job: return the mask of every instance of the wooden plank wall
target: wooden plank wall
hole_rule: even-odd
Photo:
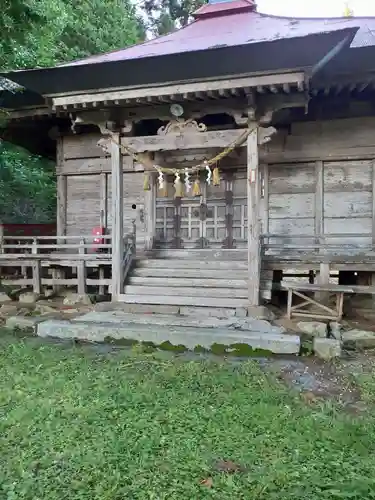
[[[323,166],[324,192],[324,234],[346,234],[363,233],[372,234],[373,220],[373,166],[371,160],[349,160],[347,161],[324,162]],[[346,242],[354,243],[358,245],[371,243],[372,237],[362,238],[347,236]],[[337,239],[329,238],[327,242],[339,243]]]
[[[373,192],[375,170],[372,163],[375,158],[375,117],[365,118],[310,122],[292,124],[290,131],[281,131],[267,144],[260,148],[261,171],[264,178],[261,202],[261,213],[264,232],[283,233],[293,236],[298,234],[371,233],[375,242],[375,203]],[[110,161],[96,144],[100,137],[99,133],[65,137],[59,150],[57,163],[58,185],[58,225],[63,235],[64,228],[67,234],[81,234],[100,224],[100,212],[105,210],[109,227],[111,222],[110,207],[111,186],[110,177]],[[142,168],[127,157],[123,157],[125,202],[124,207],[124,218],[128,227],[135,214],[131,207],[134,202],[139,210],[144,208],[144,193],[142,187]],[[246,147],[223,160],[222,164],[237,168],[246,166]],[[137,226],[140,245],[144,234],[144,225],[138,216]],[[66,211],[64,214],[64,198],[66,198]],[[356,239],[359,245],[365,241]]]
[[[263,160],[269,160],[268,165],[268,232],[289,235],[284,241],[290,243],[294,235],[319,235],[367,233],[369,237],[363,238],[355,236],[346,238],[345,242],[361,246],[375,240],[375,198],[373,193],[375,169],[373,167],[375,155],[375,118],[350,119],[294,124],[288,136],[279,135],[275,141],[270,143],[263,152]],[[327,243],[339,243],[337,238],[327,238]]]
[[[88,135],[64,136],[57,164],[58,183],[63,187],[66,182],[65,193],[59,197],[58,210],[58,216],[62,221],[60,230],[62,234],[72,235],[89,234],[94,227],[100,226],[102,220],[107,228],[111,229],[111,170],[110,159],[105,156],[103,150],[96,145],[101,136],[97,134],[86,134]],[[131,220],[136,217],[137,229],[137,245],[139,249],[143,249],[145,235],[144,231],[145,225],[141,216],[144,209],[143,173],[139,165],[135,166],[133,160],[128,157],[123,157],[124,185],[124,234],[131,231],[132,227]],[[62,217],[64,210],[64,196],[66,209],[65,222]],[[137,209],[131,208],[134,203]]]
[[[304,163],[297,165],[270,165],[269,170],[268,193],[268,208],[269,222],[268,227],[270,233],[294,235],[302,234],[306,235],[315,233],[314,225],[315,219],[315,189],[316,185],[314,164],[309,164]]]

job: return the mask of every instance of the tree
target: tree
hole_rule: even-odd
[[[163,35],[168,33],[174,29],[184,26],[191,20],[192,13],[204,4],[207,3],[207,0],[143,0],[142,5],[143,9],[147,16],[149,29],[156,35]]]
[[[128,0],[4,0],[5,4],[0,17],[0,65],[0,69],[52,66],[58,63],[120,48],[137,42],[142,31],[142,23],[137,17],[134,6]]]
[[[0,70],[53,66],[59,63],[124,47],[145,38],[145,24],[137,15],[132,0],[3,0],[0,18]],[[55,196],[56,190],[54,168],[51,163],[13,146],[0,141],[0,219],[4,222],[45,222],[55,220]],[[0,83],[0,88],[19,91],[3,79]]]

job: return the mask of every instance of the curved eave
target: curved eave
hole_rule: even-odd
[[[350,28],[331,32],[286,39],[228,47],[223,47],[184,53],[122,61],[72,66],[10,72],[1,75],[43,96],[50,96],[63,94],[92,92],[102,89],[140,87],[162,85],[166,82],[203,81],[247,74],[268,74],[299,70],[309,71],[339,44],[345,41],[350,44],[358,28]]]

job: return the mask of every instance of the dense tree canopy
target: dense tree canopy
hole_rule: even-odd
[[[194,11],[207,2],[207,0],[142,0],[142,6],[147,17],[149,29],[153,31],[154,34],[163,35],[179,27],[184,26],[191,20],[191,16]]]
[[[136,15],[134,6],[127,0],[3,0],[0,22],[0,68],[16,68],[52,66],[60,62],[66,61],[123,47],[138,41],[142,34],[142,24]]]
[[[146,29],[142,20],[136,13],[134,5],[128,0],[2,0],[0,19],[0,70],[52,66],[58,63],[120,48],[136,42],[144,38]],[[18,223],[55,221],[55,187],[54,166],[45,160],[31,155],[20,149],[0,141],[0,221]],[[4,81],[0,81],[0,87],[6,87]]]

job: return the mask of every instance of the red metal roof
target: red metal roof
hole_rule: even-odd
[[[196,12],[194,21],[188,25],[167,35],[156,38],[137,45],[61,65],[68,66],[91,64],[160,56],[220,47],[226,47],[264,42],[330,32],[347,28],[359,28],[351,46],[356,47],[371,46],[375,45],[375,18],[357,18],[351,17],[323,19],[291,18],[272,16],[259,13],[254,10],[254,4],[252,0],[234,0],[204,6]]]
[[[200,18],[214,16],[225,13],[226,14],[236,12],[245,12],[254,11],[256,7],[254,0],[232,0],[230,1],[225,1],[218,3],[210,3],[206,4],[201,7],[193,14],[194,18]]]

